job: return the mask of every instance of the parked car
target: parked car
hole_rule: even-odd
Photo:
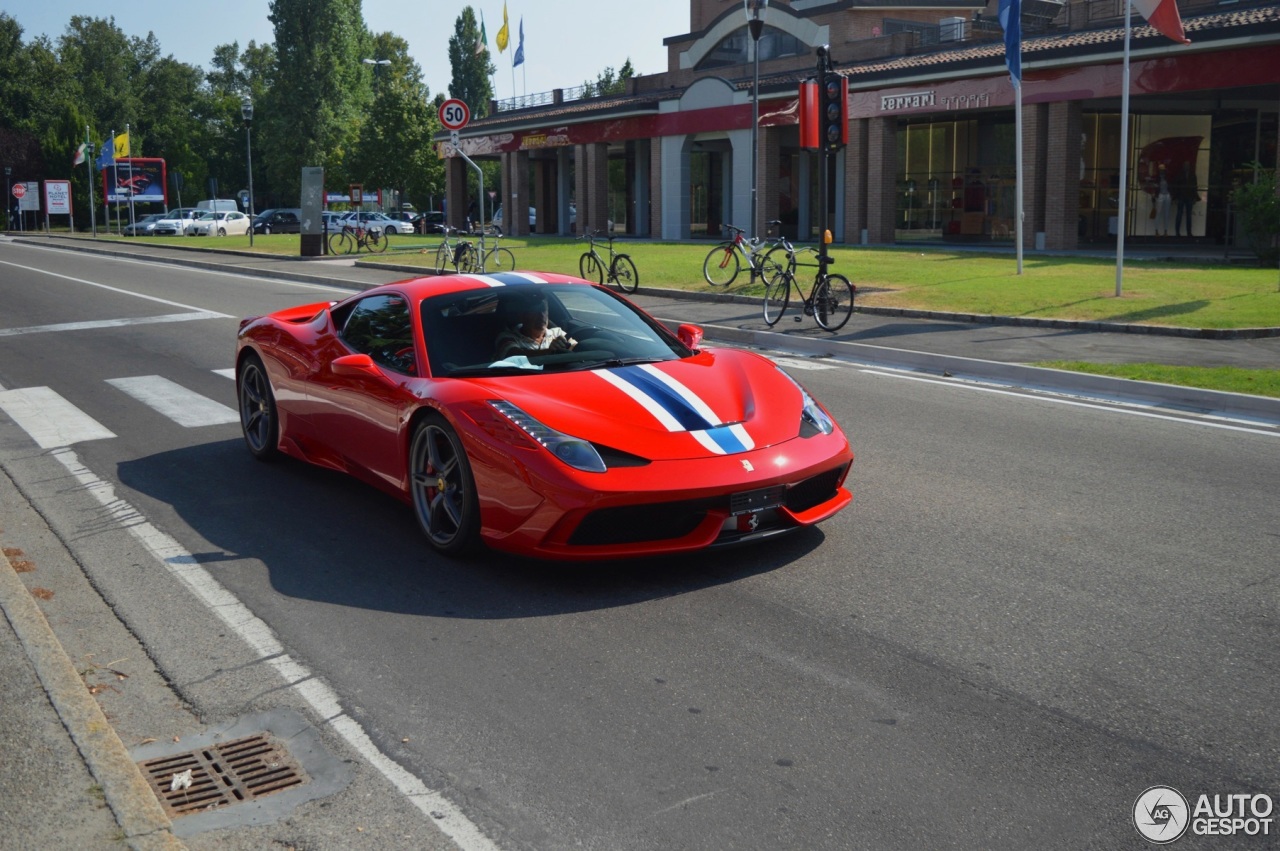
[[[301,223],[301,210],[297,208],[272,208],[259,213],[254,217],[252,225],[255,234],[287,233],[300,233]]]
[[[443,232],[446,221],[443,211],[425,211],[413,217],[412,222],[415,232],[422,234]]]
[[[157,222],[153,231],[153,235],[183,235],[186,227],[194,218],[206,212],[195,207],[184,207],[170,210]]]
[[[248,233],[250,220],[246,214],[236,211],[231,212],[208,212],[195,219],[188,224],[183,232],[188,236],[209,236],[244,235]]]
[[[490,222],[500,233],[504,232],[503,206],[498,206],[493,213]],[[529,229],[531,233],[535,231],[537,217],[535,208],[531,206],[528,208],[529,224]]]
[[[380,212],[349,212],[343,216],[342,221],[354,226],[358,223],[367,229],[376,229],[381,230],[385,233],[398,234],[407,234],[413,232],[413,225],[409,222],[396,220]]]
[[[124,236],[148,236],[153,235],[156,225],[164,218],[165,214],[159,213],[150,214],[124,227],[122,231]]]

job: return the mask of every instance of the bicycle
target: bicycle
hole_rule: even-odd
[[[451,267],[453,271],[468,271],[472,268],[474,249],[473,245],[469,240],[461,239],[450,241],[450,236],[465,233],[461,229],[442,226],[444,240],[437,249],[435,267],[437,274],[444,274],[447,268]]]
[[[328,245],[331,255],[356,253],[363,248],[372,253],[380,253],[386,250],[388,243],[387,235],[380,229],[344,224],[340,230],[333,233],[328,237]]]
[[[611,234],[607,237],[610,257],[608,264],[595,247],[596,238],[601,232],[597,230],[587,230],[581,238],[588,240],[589,246],[588,251],[581,255],[579,263],[580,276],[587,279],[593,279],[599,284],[604,285],[606,269],[608,274],[608,281],[616,285],[621,291],[632,293],[638,289],[639,281],[638,270],[629,255],[616,252],[613,245],[615,237]]]
[[[758,277],[765,281],[766,285],[773,281],[789,266],[767,256],[773,251],[763,251],[765,245],[776,245],[777,241],[765,243],[758,239],[748,240],[744,237],[745,230],[726,223],[725,227],[733,235],[710,250],[703,263],[704,279],[713,286],[728,286],[732,284],[744,264],[750,270],[752,283]]]
[[[803,314],[813,316],[818,325],[826,330],[835,331],[843,327],[852,315],[857,288],[842,275],[827,273],[821,257],[818,264],[799,264],[819,268],[808,297],[804,297]],[[792,286],[803,298],[803,290],[791,270],[784,270],[777,279],[767,284],[763,304],[763,314],[766,324],[772,327],[780,320],[789,303]],[[802,317],[796,316],[795,321],[800,322]]]
[[[467,262],[465,271],[474,274],[486,274],[492,261],[492,272],[509,272],[515,269],[514,253],[509,249],[499,246],[501,231],[496,229],[492,231],[494,238],[494,247],[487,248],[485,239],[488,229],[482,228],[479,233],[478,244],[464,243],[470,249],[462,255]],[[458,270],[463,271],[461,262]]]

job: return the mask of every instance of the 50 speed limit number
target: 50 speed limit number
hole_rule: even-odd
[[[445,101],[439,106],[438,116],[445,129],[452,130],[459,130],[466,126],[470,118],[470,110],[466,103],[459,99],[453,98]]]

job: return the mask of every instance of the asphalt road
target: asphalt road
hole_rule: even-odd
[[[850,478],[855,504],[828,524],[765,546],[686,558],[564,568],[489,555],[465,563],[438,558],[424,546],[408,508],[346,478],[295,463],[259,465],[246,454],[236,422],[181,426],[130,394],[121,380],[156,375],[234,409],[231,361],[237,317],[342,294],[314,286],[1,245],[0,387],[50,389],[116,435],[73,443],[74,461],[135,511],[119,511],[68,483],[66,455],[37,450],[25,430],[0,420],[0,459],[183,701],[208,723],[297,701],[274,663],[282,652],[330,689],[372,742],[501,848],[670,849],[1139,848],[1132,803],[1150,785],[1169,784],[1188,794],[1280,793],[1280,727],[1274,724],[1280,459],[1275,429],[942,381],[839,361],[788,361],[790,370],[836,414],[859,455]],[[398,803],[398,792],[372,778],[338,795],[338,807],[378,806],[408,848],[425,845],[432,819]],[[247,641],[182,579],[185,564],[197,564],[270,629],[279,647]],[[167,570],[132,529],[142,522],[177,544]],[[1188,837],[1178,847],[1217,847],[1231,840]]]

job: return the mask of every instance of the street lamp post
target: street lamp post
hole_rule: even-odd
[[[375,98],[378,90],[377,87],[383,67],[389,66],[393,63],[388,59],[383,59],[363,58],[362,63],[366,65],[373,66],[375,83],[374,86]],[[362,211],[364,207],[362,196],[360,206]]]
[[[253,225],[254,215],[254,198],[252,172],[251,139],[251,123],[253,116],[253,105],[250,97],[246,94],[242,100],[242,114],[246,127],[246,136],[248,179],[249,207],[249,242],[252,249],[254,241],[254,229]]]
[[[764,17],[768,4],[768,0],[743,0],[749,31],[753,44],[752,54],[754,63],[753,80],[751,142],[751,238],[756,238],[757,214],[758,129],[759,113],[759,42],[763,31]]]
[[[5,196],[6,210],[6,230],[12,230],[11,216],[8,212],[12,210],[11,191],[11,182],[12,166],[5,166],[6,188]]]

